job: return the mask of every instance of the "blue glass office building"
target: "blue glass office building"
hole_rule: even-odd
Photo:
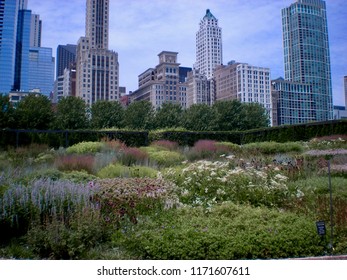
[[[15,71],[16,45],[17,24],[19,7],[19,0],[0,0],[0,93],[7,93],[13,88]]]
[[[283,38],[285,70],[285,79],[292,82],[312,85],[313,108],[316,113],[316,121],[323,121],[333,119],[333,112],[330,59],[326,10],[325,2],[320,0],[298,0],[288,7],[282,10]]]
[[[31,17],[32,15],[30,10],[19,10],[18,16],[17,33],[16,49],[15,72],[14,83],[13,90],[18,91],[22,90],[23,91],[29,91],[29,59],[30,37],[30,33]]]
[[[39,90],[39,92],[49,97],[53,90],[54,82],[54,59],[52,56],[52,48],[36,47],[31,47],[29,51],[29,90]]]

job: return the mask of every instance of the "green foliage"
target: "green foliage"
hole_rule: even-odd
[[[127,108],[125,112],[125,126],[131,129],[144,130],[149,130],[153,128],[154,122],[154,118],[155,114],[154,109],[149,101],[137,101],[139,102],[134,102],[130,104]]]
[[[309,149],[316,149],[320,150],[331,149],[340,149],[347,148],[347,135],[331,135],[333,136],[329,136],[316,138],[311,139],[307,144]]]
[[[194,145],[188,152],[187,154],[187,158],[191,161],[197,160],[200,159],[207,159],[218,158],[221,156],[226,156],[229,152],[230,154],[231,150],[228,145],[225,145],[212,140],[198,140]]]
[[[4,128],[13,127],[14,123],[14,109],[9,99],[9,96],[7,95],[0,94],[0,128]]]
[[[180,164],[185,158],[181,153],[173,151],[169,151],[161,150],[163,151],[150,152],[149,154],[149,158],[150,160],[155,162],[159,167],[167,167]]]
[[[238,153],[240,152],[242,148],[241,149],[240,145],[230,142],[218,142],[216,143],[217,147],[220,147],[225,149],[230,152],[234,153]]]
[[[195,206],[203,206],[208,209],[217,203],[225,201],[231,201],[235,203],[239,203],[250,204],[255,206],[282,207],[291,196],[296,195],[295,191],[291,192],[286,185],[288,178],[269,166],[260,171],[251,166],[244,168],[237,167],[233,168],[229,162],[211,161],[202,160],[190,164],[181,171],[170,169],[164,174],[165,178],[175,183],[178,187],[178,195],[182,203]]]
[[[178,104],[170,103],[167,102],[162,104],[161,108],[156,112],[154,121],[155,123],[155,127],[158,128],[176,128],[181,126],[183,113],[182,107]]]
[[[52,108],[51,102],[45,95],[30,94],[19,102],[18,106],[15,111],[16,127],[24,129],[49,129],[54,118],[54,114]]]
[[[77,215],[73,215],[73,218],[69,224],[67,224],[62,221],[55,219],[42,225],[33,225],[25,236],[26,241],[30,250],[40,258],[49,259],[83,259],[87,251],[91,248],[103,242],[105,238],[105,232],[103,224],[98,211],[87,211]]]
[[[209,105],[205,104],[194,104],[185,110],[183,117],[183,125],[187,130],[198,131],[210,131],[215,130],[215,114],[214,112]]]
[[[270,123],[270,120],[268,114],[266,110],[261,104],[257,103],[242,103],[241,121],[240,126],[240,130],[243,131],[260,128],[269,127]]]
[[[73,96],[69,96],[61,99],[58,103],[57,107],[56,118],[54,128],[59,129],[83,129],[88,127],[88,121],[86,111],[86,106],[85,102],[81,99]]]
[[[283,213],[265,208],[253,208],[249,206],[240,206],[229,203],[214,207],[208,214],[202,208],[184,208],[169,212],[165,211],[153,219],[148,219],[141,221],[131,230],[115,234],[113,238],[115,245],[120,245],[137,254],[144,259],[175,260],[185,260],[246,259],[266,259],[300,257],[319,255],[325,251],[317,234],[314,221],[302,215]]]
[[[114,102],[102,100],[97,100],[91,107],[91,127],[96,129],[111,128],[122,128],[124,120],[124,109],[118,101],[114,101]]]
[[[303,152],[304,149],[301,143],[295,142],[278,143],[276,142],[256,142],[258,143],[254,143],[246,144],[242,146],[242,150],[246,152],[256,153],[271,154],[283,153],[296,152]]]
[[[107,166],[98,171],[97,176],[104,179],[106,178],[125,177],[125,178],[132,177],[142,178],[145,177],[152,178],[156,178],[158,173],[158,171],[152,168],[144,166],[126,166],[118,164],[111,164]]]
[[[64,155],[56,158],[54,164],[58,170],[67,172],[72,171],[85,171],[89,173],[93,173],[94,169],[94,165],[95,159],[93,156],[89,155],[68,155],[64,156]]]
[[[95,209],[95,205],[90,200],[94,192],[93,184],[85,186],[68,181],[61,180],[41,179],[29,182],[29,186],[17,185],[12,185],[4,192],[3,196],[0,200],[0,208],[1,210],[0,221],[7,230],[3,232],[0,232],[0,236],[8,233],[13,236],[25,234],[31,224],[41,225],[53,219],[61,220],[68,223],[74,213],[81,213],[89,209]]]
[[[101,151],[104,147],[104,143],[100,142],[81,142],[76,144],[75,144],[67,148],[66,151],[69,154],[75,154],[73,153],[80,154],[93,154]]]
[[[159,179],[143,178],[115,178],[111,179],[105,179],[97,181],[96,186],[98,190],[94,200],[100,205],[102,216],[105,222],[118,227],[123,223],[127,224],[128,222],[136,224],[142,215],[148,215],[151,213],[157,213],[163,209],[174,207],[177,201],[173,193],[173,186],[165,181]]]
[[[67,172],[66,172],[62,174],[62,178],[63,180],[67,180],[76,183],[88,183],[92,181],[97,179],[97,177],[93,175],[92,175],[84,170],[80,171],[74,170],[75,171]]]
[[[138,148],[132,147],[127,147],[123,149],[122,150],[118,158],[119,162],[123,164],[124,165],[129,166],[138,164],[142,164],[147,161],[148,158],[148,154],[144,151]]]

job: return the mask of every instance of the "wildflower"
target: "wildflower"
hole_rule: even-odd
[[[236,156],[232,155],[229,155],[225,157],[225,158],[230,160],[234,158]]]

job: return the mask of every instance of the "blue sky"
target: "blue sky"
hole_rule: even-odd
[[[223,49],[223,64],[231,60],[248,63],[255,66],[270,67],[272,79],[284,76],[281,16],[281,9],[290,5],[294,0],[154,0],[110,0],[110,35],[109,48],[118,52],[120,67],[120,86],[127,86],[127,91],[137,89],[137,76],[147,69],[158,64],[158,55],[162,50],[178,52],[178,62],[184,67],[192,67],[195,61],[195,35],[199,27],[199,22],[205,14],[206,9],[210,9],[219,21],[219,25],[222,29]],[[43,31],[42,46],[53,48],[54,57],[58,44],[76,44],[79,38],[85,35],[85,12],[86,0],[28,0],[28,8],[40,15],[43,22]],[[347,0],[326,0],[327,8],[332,73],[333,95],[334,105],[344,105],[343,82],[343,76],[347,75]]]

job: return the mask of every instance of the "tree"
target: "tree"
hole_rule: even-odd
[[[0,94],[0,128],[8,128],[13,126],[14,124],[14,109],[9,99],[9,96]]]
[[[230,100],[226,101],[219,101],[214,104],[212,108],[214,112],[215,116],[215,125],[216,125],[215,129],[221,131],[223,131],[240,130],[241,122],[242,122],[241,118],[242,104],[240,101],[236,100]]]
[[[72,96],[62,98],[58,103],[57,106],[56,118],[54,127],[57,129],[83,129],[88,127],[88,120],[86,112],[87,108],[86,104],[82,99]]]
[[[125,113],[125,126],[131,129],[138,129],[149,130],[153,128],[154,126],[154,110],[151,103],[148,101],[141,100],[143,101],[136,101],[130,104],[126,110]]]
[[[107,128],[119,128],[123,127],[124,123],[124,109],[118,101],[107,101],[101,100],[94,103],[91,107],[91,127],[96,129]]]
[[[15,111],[15,115],[16,125],[18,128],[27,129],[49,129],[54,118],[54,114],[51,103],[47,96],[32,93],[27,96],[20,101]]]
[[[266,110],[261,104],[257,103],[243,103],[243,105],[241,113],[241,117],[242,121],[241,123],[240,130],[246,130],[267,127],[270,125],[270,122],[268,114]]]
[[[180,104],[167,103],[163,103],[160,109],[156,112],[155,117],[155,127],[158,128],[176,128],[182,126],[182,120],[183,112],[182,108]]]
[[[190,107],[184,112],[183,123],[183,125],[186,129],[196,131],[209,131],[214,130],[215,126],[215,116],[214,112],[209,105],[205,104],[195,104]]]

